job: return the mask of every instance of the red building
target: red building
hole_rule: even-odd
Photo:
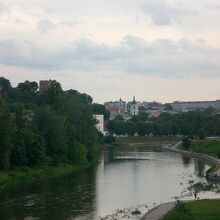
[[[51,85],[52,81],[53,80],[41,80],[39,83],[39,91],[41,95],[42,93],[47,92]]]

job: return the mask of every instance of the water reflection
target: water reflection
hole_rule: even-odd
[[[199,161],[176,154],[168,152],[162,152],[160,148],[143,148],[130,148],[118,147],[105,152],[103,156],[109,159],[102,159],[106,162],[99,167],[97,174],[97,216],[102,216],[110,213],[117,209],[122,209],[128,207],[134,207],[140,204],[145,204],[149,205],[156,203],[171,201],[177,196],[182,198],[189,194],[187,188],[190,180],[206,182],[204,175],[209,166]],[[215,196],[210,194],[203,196]],[[193,198],[189,196],[188,199]],[[203,169],[199,169],[202,167],[203,165]]]
[[[17,188],[16,191],[12,190],[8,191],[1,195],[0,212],[0,219],[2,220],[11,219],[15,220],[32,219],[59,220],[66,219],[72,219],[76,216],[90,215],[89,219],[93,219],[96,192],[95,191],[95,179],[96,169],[89,169],[89,170],[77,173],[73,175],[63,178],[55,179],[48,181],[43,181],[37,184],[28,184],[22,187]]]
[[[188,167],[189,166],[191,162],[191,158],[186,156],[182,156],[183,165],[186,167]]]
[[[195,162],[195,170],[197,171],[197,175],[200,177],[204,176],[205,174],[206,167],[204,162],[203,162],[199,160],[198,160],[196,164]]]
[[[190,180],[206,182],[204,175],[209,166],[200,161],[183,157],[180,155],[169,152],[162,152],[159,147],[121,147],[117,148],[111,148],[103,152],[100,163],[97,168],[86,170],[64,178],[53,179],[49,181],[44,181],[34,184],[27,184],[18,189],[5,192],[1,195],[0,202],[0,220],[6,220],[10,219],[17,220],[25,219],[70,220],[96,220],[101,216],[110,214],[116,210],[132,207],[136,207],[140,204],[145,204],[150,205],[173,200],[177,196],[184,196]],[[211,194],[206,195],[200,195],[200,198],[207,196],[215,196]]]

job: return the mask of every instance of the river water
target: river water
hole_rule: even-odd
[[[0,195],[0,220],[30,220],[34,219],[53,220],[96,220],[109,215],[119,213],[118,209],[123,210],[118,216],[123,216],[126,220],[126,214],[137,208],[143,213],[153,206],[160,203],[174,200],[177,195],[181,199],[192,199],[193,197],[186,188],[189,186],[189,181],[201,182],[206,182],[204,175],[209,166],[200,161],[169,152],[163,152],[157,147],[119,147],[116,149],[109,149],[103,152],[100,162],[97,167],[83,171],[81,171],[69,176],[30,184],[26,184],[17,188],[6,191]],[[217,197],[214,192],[199,193],[199,198]]]

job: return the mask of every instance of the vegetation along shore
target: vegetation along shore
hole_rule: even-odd
[[[10,81],[2,77],[0,79],[1,90],[0,99],[0,185],[2,189],[7,185],[25,180],[36,179],[41,177],[67,174],[76,170],[88,167],[97,160],[98,154],[97,144],[99,136],[98,132],[95,127],[96,121],[93,116],[95,112],[91,97],[86,94],[82,94],[75,90],[70,90],[64,91],[61,86],[57,81],[50,81],[50,86],[47,91],[39,92],[37,83],[28,81],[19,83],[17,87],[12,87]]]

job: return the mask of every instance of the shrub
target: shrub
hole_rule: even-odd
[[[189,137],[184,137],[182,141],[182,147],[186,149],[189,149],[191,145],[191,139],[187,138]]]
[[[137,208],[136,210],[131,212],[132,215],[140,215],[141,213]]]
[[[115,140],[114,136],[110,135],[109,135],[105,137],[104,138],[104,143],[109,143],[110,144],[114,142],[115,142]]]

